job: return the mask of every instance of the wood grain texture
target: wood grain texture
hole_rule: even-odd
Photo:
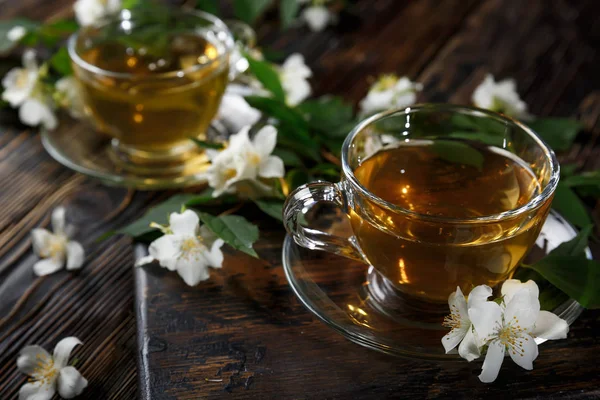
[[[599,312],[587,312],[573,325],[568,341],[544,344],[531,373],[507,362],[495,384],[483,386],[477,378],[482,363],[416,361],[394,358],[369,351],[349,342],[306,313],[297,299],[292,296],[281,267],[281,230],[264,223],[260,231],[266,234],[257,246],[263,262],[229,252],[222,270],[214,272],[211,281],[194,288],[187,288],[179,279],[156,267],[137,270],[139,308],[142,313],[140,387],[143,399],[246,398],[256,399],[341,398],[599,398],[596,375],[600,372],[589,353],[600,345],[594,334],[600,329]],[[488,72],[500,77],[514,76],[533,113],[579,116],[589,130],[563,159],[590,169],[597,168],[598,85],[581,75],[597,62],[596,49],[577,26],[585,4],[557,3],[549,9],[545,2],[493,1],[475,3],[384,2],[359,2],[353,10],[362,19],[359,28],[339,37],[335,32],[326,32],[319,43],[312,43],[313,37],[277,38],[276,45],[304,52],[320,80],[316,91],[340,93],[357,102],[369,84],[363,77],[384,72],[408,74],[426,85],[421,97],[423,101],[469,103],[472,91]],[[323,284],[335,284],[330,278],[323,278]],[[587,81],[588,90],[579,89]]]
[[[50,350],[62,337],[75,335],[85,343],[74,351],[78,367],[90,383],[82,399],[133,399],[140,393],[143,399],[252,398],[256,399],[385,398],[599,398],[597,356],[599,351],[600,313],[586,311],[572,327],[568,341],[545,344],[532,373],[506,363],[496,384],[484,386],[477,381],[480,365],[461,362],[434,363],[394,358],[369,351],[347,341],[314,318],[293,296],[279,263],[283,230],[274,223],[260,220],[263,236],[258,246],[263,262],[229,251],[223,270],[214,272],[211,280],[195,288],[186,287],[177,275],[155,268],[132,270],[133,250],[129,239],[116,237],[100,243],[94,241],[101,233],[135,220],[150,205],[169,196],[170,192],[137,192],[104,187],[60,166],[44,152],[37,134],[17,124],[14,112],[0,113],[0,341],[0,399],[13,399],[26,378],[15,369],[18,351],[27,344],[39,344]],[[353,3],[336,27],[315,35],[302,28],[282,34],[269,23],[259,25],[260,43],[288,52],[301,51],[314,71],[313,85],[317,94],[336,93],[355,103],[364,95],[369,84],[367,77],[389,72],[405,74],[426,84],[420,100],[469,103],[470,93],[488,71],[500,78],[512,75],[534,114],[580,117],[587,128],[570,151],[560,156],[588,170],[600,168],[600,77],[597,73],[600,38],[598,4],[593,0],[519,1],[360,0]],[[59,204],[67,206],[70,220],[78,227],[77,237],[87,249],[87,265],[77,273],[61,272],[41,279],[33,276],[29,230],[49,224],[50,211]],[[0,19],[24,16],[40,19],[70,15],[72,0],[0,0]],[[598,206],[593,217],[599,222]]]
[[[594,334],[600,327],[597,314],[586,312],[572,327],[569,342],[544,343],[534,371],[527,372],[507,361],[496,383],[486,386],[479,382],[480,362],[429,362],[392,357],[368,350],[348,341],[305,311],[303,307],[291,293],[281,266],[281,235],[266,225],[262,230],[269,232],[261,241],[257,249],[263,261],[229,252],[222,270],[212,272],[212,280],[190,289],[177,277],[157,267],[137,269],[138,302],[146,330],[140,330],[141,358],[140,379],[143,399],[215,399],[223,397],[238,399],[309,399],[450,398],[504,398],[510,389],[512,398],[566,398],[592,398],[597,396],[595,357],[590,350],[599,346]],[[329,274],[318,282],[335,287],[336,282]]]

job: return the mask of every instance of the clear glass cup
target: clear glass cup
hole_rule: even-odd
[[[215,16],[204,12],[187,11],[158,6],[149,10],[127,10],[96,25],[85,27],[70,38],[68,48],[76,79],[80,85],[86,114],[97,130],[111,137],[113,159],[127,169],[150,174],[161,174],[182,168],[182,164],[202,152],[189,138],[204,139],[208,128],[217,111],[223,94],[230,79],[230,59],[235,48],[234,39],[226,24]]]
[[[429,302],[445,302],[458,285],[467,294],[474,285],[485,284],[493,286],[511,277],[517,266],[534,244],[549,211],[554,191],[559,179],[559,165],[553,152],[531,129],[519,122],[493,112],[467,107],[443,104],[425,104],[377,114],[360,123],[347,137],[342,147],[342,177],[339,183],[315,182],[301,186],[288,196],[284,209],[284,225],[297,244],[306,248],[326,251],[363,261],[373,266],[386,280],[386,285],[403,294]],[[514,155],[528,166],[538,189],[527,202],[513,209],[494,214],[459,218],[451,216],[419,212],[393,204],[375,195],[364,186],[355,175],[355,170],[376,153],[400,146],[409,146],[425,141],[429,143],[453,143],[458,140],[477,146],[493,147],[504,154]],[[315,204],[324,203],[336,204],[348,216],[353,234],[348,237],[331,235],[306,222],[302,215]],[[457,157],[457,148],[444,146],[449,160]]]

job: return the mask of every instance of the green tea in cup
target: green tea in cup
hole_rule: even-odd
[[[184,160],[199,151],[189,138],[203,138],[218,109],[223,94],[228,82],[229,60],[233,45],[233,38],[224,23],[210,14],[186,12],[162,8],[154,11],[122,11],[120,15],[98,25],[84,28],[70,39],[69,50],[76,77],[80,85],[87,114],[97,129],[113,138],[113,150],[132,164],[156,164]]]

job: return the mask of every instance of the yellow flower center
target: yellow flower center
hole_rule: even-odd
[[[18,75],[16,82],[16,86],[19,88],[23,88],[27,86],[29,81],[27,71],[23,70]]]
[[[198,237],[189,237],[183,240],[180,245],[180,253],[179,258],[188,260],[191,258],[198,259],[204,250],[205,248],[204,244],[202,243],[202,239],[199,235]]]
[[[390,89],[396,84],[398,80],[397,76],[396,76],[392,74],[386,74],[388,75],[383,75],[377,82],[374,88],[375,88],[376,91],[384,91]]]
[[[254,152],[250,152],[248,156],[249,162],[250,164],[255,166],[259,165],[261,161],[261,157],[256,153]]]
[[[60,235],[52,235],[49,239],[45,247],[41,252],[41,256],[45,258],[62,258],[66,251],[67,237]]]
[[[225,180],[229,180],[234,178],[237,174],[237,172],[235,168],[229,168],[225,170],[224,174]]]
[[[189,252],[194,250],[199,247],[200,243],[194,238],[187,238],[182,242],[181,247],[182,252]]]
[[[445,327],[451,328],[451,330],[460,329],[461,325],[461,317],[457,306],[452,304],[451,309],[451,314],[445,317],[443,323],[441,324]]]
[[[524,355],[523,341],[529,341],[528,334],[529,336],[527,329],[523,328],[519,325],[519,320],[515,317],[514,318],[497,331],[497,336],[501,343],[503,345],[514,354]]]
[[[48,250],[50,255],[50,257],[55,257],[64,253],[65,249],[65,244],[59,241],[54,241],[56,242],[51,243]]]
[[[29,382],[38,381],[45,385],[53,383],[56,379],[59,371],[55,368],[53,359],[44,354],[37,354],[36,357],[37,362],[33,372],[34,377],[29,378]]]

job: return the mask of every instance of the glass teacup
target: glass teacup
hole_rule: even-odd
[[[303,185],[290,194],[284,208],[284,225],[296,242],[303,247],[331,252],[360,260],[371,265],[386,279],[388,284],[402,293],[430,302],[445,302],[458,285],[467,294],[474,285],[485,284],[493,286],[511,277],[516,268],[534,244],[549,211],[551,202],[559,177],[559,166],[553,151],[530,129],[521,123],[492,112],[462,106],[427,104],[377,114],[360,123],[347,137],[342,148],[342,177],[340,183],[316,182]],[[335,203],[347,216],[354,234],[349,237],[334,236],[309,225],[301,216],[307,209],[320,202]]]
[[[86,114],[98,130],[112,137],[112,148],[115,161],[139,171],[160,171],[181,167],[181,163],[200,153],[190,138],[204,139],[210,123],[216,113],[229,79],[230,57],[234,48],[234,39],[225,23],[216,17],[205,12],[189,12],[162,7],[154,10],[123,10],[120,14],[94,26],[84,27],[70,39],[68,48],[75,74],[81,88]]]

